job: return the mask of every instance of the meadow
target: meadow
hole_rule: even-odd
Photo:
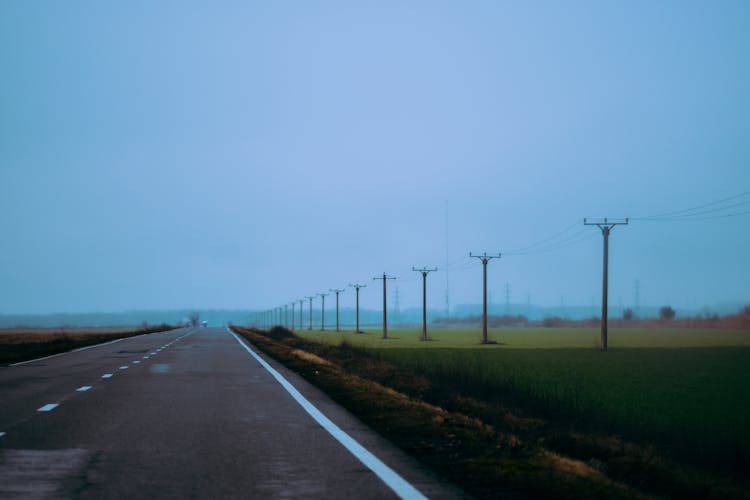
[[[297,331],[304,338],[332,344],[347,343],[364,347],[382,359],[394,362],[426,377],[436,384],[481,400],[521,408],[584,431],[603,431],[641,442],[655,444],[669,455],[732,470],[746,466],[750,457],[750,366],[750,331],[669,328],[643,329],[610,329],[610,350],[604,354],[596,349],[599,332],[596,328],[510,328],[490,330],[490,336],[497,344],[479,345],[480,331],[435,329],[430,332],[431,341],[419,341],[419,330],[392,330],[388,339],[382,339],[379,330],[356,335],[352,332]]]

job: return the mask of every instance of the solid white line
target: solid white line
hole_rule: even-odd
[[[58,404],[46,404],[38,409],[37,411],[40,412],[48,412],[60,405]]]
[[[122,338],[116,339],[105,343],[93,345],[75,349],[69,352],[77,352],[86,350],[111,344],[125,340],[126,336]]]
[[[111,373],[107,373],[101,376],[103,377],[100,378],[108,379],[106,378],[111,378],[113,375]]]
[[[80,392],[84,392],[89,390],[93,387],[91,386],[81,386],[75,391]]]
[[[416,499],[427,499],[424,495],[355,440],[335,424],[311,403],[290,383],[279,373],[253,351],[233,332],[227,328],[228,332],[239,342],[242,347],[266,369],[312,418],[361,462],[371,470],[389,487],[401,498]]]
[[[44,360],[52,358],[66,354],[68,354],[68,352],[62,352],[64,353],[60,353],[43,357],[16,363],[9,365],[10,366],[19,366],[25,364]]]
[[[18,366],[26,364],[40,361],[71,353],[85,350],[103,346],[124,340],[128,338],[134,338],[132,337],[123,337],[125,338],[116,339],[112,341],[107,342],[84,347],[75,349],[68,351],[47,356],[30,360],[25,361],[11,364],[8,366]]]

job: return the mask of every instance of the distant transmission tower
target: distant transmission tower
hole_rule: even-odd
[[[584,218],[584,225],[594,225],[600,228],[603,236],[603,272],[602,295],[601,333],[601,351],[607,351],[607,337],[608,333],[607,329],[608,287],[608,240],[610,232],[616,225],[628,225],[629,219],[611,221],[605,218],[600,221],[589,221]]]
[[[446,262],[446,277],[445,300],[445,318],[450,318],[449,282],[449,246],[448,217],[448,202],[446,199],[445,208],[445,228]]]
[[[302,329],[303,327],[303,307],[304,299],[299,299],[298,301],[300,305],[299,312],[299,328]]]
[[[635,304],[634,305],[636,314],[640,316],[640,283],[638,279],[635,280],[634,289],[634,300]]]
[[[510,285],[507,281],[506,283],[505,292],[505,303],[506,315],[510,315]]]
[[[395,292],[395,300],[394,309],[395,321],[397,324],[400,323],[400,306],[399,295],[399,291],[398,287],[396,287]]]

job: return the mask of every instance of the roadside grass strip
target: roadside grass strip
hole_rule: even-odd
[[[227,328],[227,332],[231,334],[243,348],[271,374],[277,381],[313,419],[354,456],[374,473],[398,496],[405,499],[427,499],[423,494],[354,439],[341,429],[311,403],[290,383],[277,371],[253,351],[233,332]]]

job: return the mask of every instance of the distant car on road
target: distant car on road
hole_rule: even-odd
[[[208,326],[208,322],[207,321],[203,321],[202,323],[202,327],[206,327]]]

